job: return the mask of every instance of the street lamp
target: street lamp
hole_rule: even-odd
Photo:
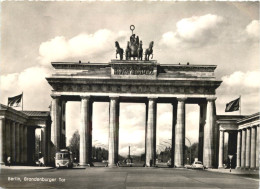
[[[185,137],[188,141],[190,144],[190,165],[191,163],[191,144],[190,140],[186,137]]]

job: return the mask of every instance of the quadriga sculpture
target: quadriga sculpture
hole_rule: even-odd
[[[141,59],[142,61],[142,53],[139,53],[143,51],[142,46],[142,41],[139,42],[139,36],[135,37],[135,34],[132,34],[130,38],[130,41],[127,42],[127,46],[125,52],[126,52],[125,54],[126,60],[130,60],[132,57],[135,61],[135,58]]]
[[[123,60],[123,56],[124,50],[122,48],[121,49],[119,44],[118,41],[115,42],[116,52],[116,57],[117,59],[117,54],[119,54],[120,58],[120,60]]]
[[[150,55],[152,55],[151,60],[153,57],[153,46],[154,42],[152,40],[149,45],[149,48],[146,49],[145,54],[145,60],[148,61],[149,61]]]

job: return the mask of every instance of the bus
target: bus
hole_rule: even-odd
[[[60,150],[60,151],[56,153],[55,158],[55,164],[56,168],[62,168],[60,167],[68,168],[72,168],[73,166],[73,158],[72,154],[69,150],[65,149],[64,149]]]

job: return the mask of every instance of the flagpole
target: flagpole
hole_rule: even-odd
[[[22,112],[23,110],[23,100],[24,102],[23,95],[23,91],[22,94]]]
[[[238,101],[240,101],[239,104],[240,107],[239,108],[240,116],[241,114],[242,109],[241,98],[241,94],[239,97],[240,100]]]

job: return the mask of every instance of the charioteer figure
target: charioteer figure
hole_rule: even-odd
[[[135,28],[135,26],[131,24],[130,29],[132,32],[132,36],[131,34],[130,39],[127,43],[127,45],[125,51],[125,59],[127,60],[131,60],[132,57],[134,61],[136,59],[139,60],[143,60],[143,52],[142,41],[139,41],[139,37],[134,34],[133,31]],[[145,50],[145,60],[148,61],[149,61],[150,57],[150,55],[152,55],[151,58],[153,58],[153,45],[154,43],[155,42],[151,41],[149,46],[150,47]],[[121,47],[120,49],[119,43],[116,40],[116,49],[117,47],[116,54],[116,59],[118,53],[120,56],[120,60],[122,60],[124,51]]]

